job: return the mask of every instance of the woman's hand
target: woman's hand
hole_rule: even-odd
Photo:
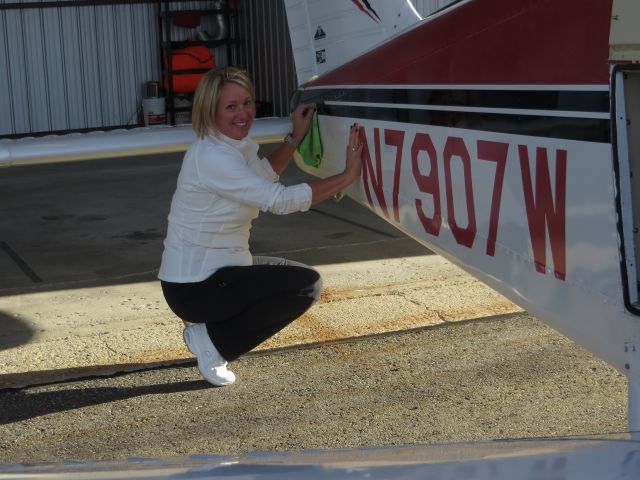
[[[362,139],[362,131],[360,126],[356,123],[351,126],[348,143],[346,149],[346,159],[345,172],[349,174],[352,178],[354,180],[360,176],[361,171],[363,146]]]
[[[341,173],[319,180],[309,182],[312,192],[312,199],[311,204],[314,205],[335,195],[341,192],[361,176],[363,143],[363,132],[361,127],[357,124],[353,124],[350,129],[348,142],[346,149],[346,164],[344,169]]]
[[[297,143],[300,143],[304,138],[310,126],[314,110],[315,110],[314,106],[310,104],[301,104],[291,113],[291,117],[293,126],[292,136]]]
[[[279,175],[285,170],[291,159],[296,146],[303,140],[311,123],[314,109],[314,105],[302,104],[297,107],[291,114],[293,129],[291,134],[295,144],[293,144],[287,140],[285,141],[268,155],[267,159],[275,172]]]

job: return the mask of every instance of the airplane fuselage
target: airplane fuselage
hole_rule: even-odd
[[[629,376],[631,391],[639,378],[640,324],[635,303],[637,296],[634,243],[623,231],[634,232],[633,214],[623,206],[634,201],[631,187],[625,187],[633,166],[619,158],[619,122],[628,116],[627,105],[614,97],[638,90],[637,72],[631,65],[613,65],[608,56],[612,1],[591,2],[588,9],[579,0],[499,2],[478,0],[454,6],[448,13],[428,19],[382,45],[300,87],[293,102],[318,104],[321,137],[327,148],[320,168],[310,167],[298,159],[300,168],[323,177],[341,171],[348,126],[356,121],[365,127],[362,180],[347,191],[353,198],[434,251],[451,260],[554,327],[579,342]]]

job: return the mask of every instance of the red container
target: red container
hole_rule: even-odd
[[[203,69],[208,70],[216,66],[214,56],[210,50],[204,46],[192,46],[172,52],[172,68],[175,73],[173,75],[173,91],[176,93],[191,93],[195,91],[199,82],[206,72],[200,73],[180,74],[176,70],[189,69]],[[168,90],[168,79],[165,75],[164,82],[164,87]],[[165,58],[165,69],[167,68]]]

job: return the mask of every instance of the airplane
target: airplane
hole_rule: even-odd
[[[372,478],[620,478],[631,478],[640,472],[640,283],[638,217],[640,184],[633,172],[640,159],[638,119],[640,112],[640,37],[636,25],[640,9],[632,0],[458,0],[422,19],[408,0],[285,0],[299,87],[292,99],[292,108],[299,104],[315,104],[323,153],[318,163],[296,153],[295,162],[305,172],[322,178],[342,171],[347,130],[355,121],[363,127],[364,157],[362,178],[343,193],[614,366],[628,379],[628,436],[545,443],[475,444],[453,447],[463,457],[448,456],[415,447],[400,460],[401,452],[293,454],[284,459],[248,456],[236,461],[238,475],[248,466],[307,465],[294,478],[338,478],[346,472],[367,473]],[[0,166],[184,149],[193,138],[188,126],[0,142]],[[259,119],[251,135],[271,141],[289,132],[287,119]],[[313,470],[319,465],[331,466],[328,470]]]
[[[592,1],[587,8],[581,0],[541,1],[463,0],[423,20],[408,20],[410,7],[392,17],[404,31],[339,66],[311,74],[319,76],[301,85],[292,103],[316,103],[324,158],[317,168],[297,156],[298,167],[321,178],[339,172],[341,164],[327,160],[341,158],[343,132],[355,121],[364,126],[364,163],[362,181],[346,190],[348,195],[413,238],[459,266],[556,329],[581,344],[625,374],[629,383],[629,431],[640,431],[640,305],[638,287],[637,181],[631,175],[639,159],[636,116],[640,113],[638,51],[610,48],[610,39],[630,39],[629,25],[639,12],[632,2]],[[298,72],[310,65],[312,55],[322,69],[324,60],[345,50],[342,40],[330,42],[331,25],[325,26],[318,4],[309,3],[307,11],[287,12],[291,32],[306,24],[308,31],[324,30],[326,37],[305,43],[303,36],[291,35]],[[378,18],[389,18],[387,2],[354,2],[366,10],[359,21],[382,24]],[[379,27],[389,32],[396,24]]]

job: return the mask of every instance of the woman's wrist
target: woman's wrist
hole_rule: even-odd
[[[292,133],[290,133],[286,135],[284,139],[283,138],[284,143],[288,144],[295,148],[299,147],[300,141],[301,140],[296,139]]]
[[[297,141],[299,145],[305,137],[307,132],[306,131],[302,132],[303,133],[293,131],[291,134],[295,141]]]
[[[352,169],[345,168],[341,173],[337,175],[341,184],[340,191],[352,184],[359,176],[359,171]]]
[[[360,177],[360,169],[356,169],[355,168],[351,169],[346,171],[349,181],[349,184],[352,183]]]

